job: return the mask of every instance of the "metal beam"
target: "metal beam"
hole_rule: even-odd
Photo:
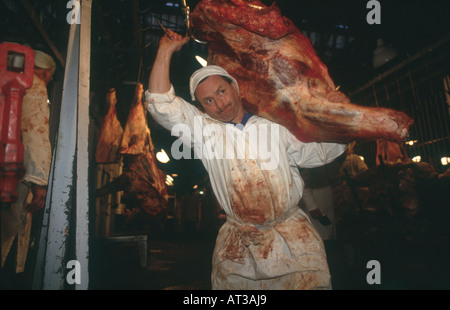
[[[138,69],[137,82],[140,82],[142,70],[143,60],[143,56],[142,35],[142,29],[139,14],[139,0],[133,0],[132,7],[133,5],[133,14],[134,28],[136,43],[137,51]]]
[[[62,55],[57,48],[53,43],[49,36],[47,32],[36,15],[36,14],[33,8],[29,3],[27,0],[20,0],[21,3],[25,9],[35,25],[49,46],[57,59],[64,69],[65,64]]]

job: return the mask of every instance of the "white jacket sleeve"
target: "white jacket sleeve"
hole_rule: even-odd
[[[192,105],[176,95],[172,84],[170,90],[166,93],[161,94],[159,93],[151,93],[147,90],[145,93],[145,101],[148,111],[156,122],[168,130],[171,131],[173,127],[179,124],[184,124],[193,129],[194,116],[202,116],[202,112]]]
[[[298,167],[305,168],[312,168],[320,166],[327,164],[331,162],[344,153],[347,148],[347,144],[343,144],[320,142],[316,142],[306,143],[302,142],[297,139],[289,132],[287,132],[288,154]]]
[[[145,93],[145,101],[147,109],[155,121],[163,127],[171,132],[171,136],[176,136],[186,145],[190,147],[194,147],[196,137],[195,132],[201,132],[201,120],[203,113],[197,108],[176,95],[172,84],[170,90],[166,93],[151,93],[147,90]]]

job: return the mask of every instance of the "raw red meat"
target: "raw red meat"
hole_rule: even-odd
[[[278,7],[274,5],[267,7],[257,0],[201,0],[191,15],[192,23],[200,40],[207,41],[209,50],[208,63],[222,66],[238,81],[244,106],[247,110],[285,126],[301,141],[349,142],[351,140],[366,141],[380,138],[388,140],[401,141],[405,139],[413,120],[403,112],[385,108],[376,108],[360,106],[352,103],[342,92],[338,91],[325,66],[317,56],[311,43],[294,25],[290,20],[282,16]]]
[[[123,129],[117,117],[116,110],[116,102],[117,102],[115,89],[110,89],[106,95],[106,113],[103,119],[100,130],[99,137],[97,144],[96,150],[95,157],[97,163],[115,163],[119,161],[119,156],[118,151],[119,147],[123,134]]]
[[[133,155],[128,154],[124,155],[123,160],[124,162],[123,173],[112,181],[96,191],[97,196],[101,196],[119,191],[123,191],[129,196],[133,198],[136,203],[136,207],[150,215],[157,215],[166,207],[168,198],[167,191],[165,186],[163,173],[156,167],[156,171],[152,166],[151,156],[147,153],[143,154]]]
[[[379,165],[383,163],[387,163],[391,164],[398,163],[406,161],[408,157],[406,149],[404,143],[398,143],[390,141],[386,141],[378,138],[377,143],[377,149],[376,164]]]
[[[154,148],[147,122],[142,100],[143,88],[143,84],[137,84],[133,100],[121,140],[119,153],[123,160],[123,172],[118,178],[96,191],[99,196],[119,191],[123,191],[135,199],[138,208],[151,215],[157,215],[166,207],[168,199],[167,189],[165,185],[165,175],[157,166],[154,152]]]
[[[148,152],[149,150],[153,152],[153,146],[151,143],[150,131],[147,125],[145,110],[142,102],[143,88],[142,84],[138,83],[136,86],[133,101],[131,105],[120,147],[119,154],[140,154]]]

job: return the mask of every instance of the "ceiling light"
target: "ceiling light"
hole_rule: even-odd
[[[449,164],[450,162],[450,157],[442,157],[441,160],[441,164],[444,166]]]
[[[420,162],[421,160],[421,156],[416,156],[412,158],[412,161],[415,162]]]
[[[411,146],[418,142],[417,140],[411,140],[404,143]]]
[[[161,150],[161,151],[156,154],[156,158],[162,163],[166,163],[170,161],[170,160],[166,152],[162,149]]]
[[[207,66],[207,61],[201,57],[197,55],[196,54],[195,58],[202,66],[203,67]]]

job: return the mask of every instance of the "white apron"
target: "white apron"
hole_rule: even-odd
[[[157,94],[145,93],[147,108],[156,122],[179,137],[185,145],[191,145],[208,172],[212,188],[219,203],[227,215],[227,221],[220,229],[213,254],[212,281],[212,289],[331,289],[331,280],[323,242],[303,211],[298,208],[304,185],[299,173],[298,166],[307,168],[319,166],[332,161],[345,151],[346,145],[327,143],[304,143],[299,141],[284,127],[257,116],[252,116],[245,125],[240,128],[213,119],[179,97],[175,96],[173,86],[166,94]],[[263,150],[271,150],[268,158]]]

